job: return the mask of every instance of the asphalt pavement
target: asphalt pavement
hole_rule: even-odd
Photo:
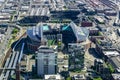
[[[10,36],[11,38],[11,33],[13,28],[12,28],[8,26],[7,32],[6,32],[4,41],[2,41],[4,42],[0,44],[0,54],[1,56],[4,55],[7,49],[7,46],[9,42]]]

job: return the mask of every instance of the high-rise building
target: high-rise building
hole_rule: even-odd
[[[42,76],[42,77],[46,74],[55,74],[57,71],[57,53],[52,49],[46,46],[40,46],[38,49],[38,51],[36,51],[36,69],[37,67],[36,71],[37,69],[37,74],[38,76]]]
[[[62,34],[57,34],[57,36],[58,48],[60,51],[62,48]]]
[[[100,59],[95,59],[94,63],[95,69],[97,72],[102,73],[103,73],[103,67],[104,69],[103,65],[103,61]]]

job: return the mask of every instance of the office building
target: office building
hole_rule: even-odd
[[[103,61],[100,59],[95,59],[94,64],[96,72],[103,73],[103,69],[104,69],[103,65]]]
[[[36,68],[37,74],[38,76],[42,76],[42,77],[47,74],[56,74],[57,70],[57,53],[52,49],[46,46],[40,46],[38,49],[38,51],[36,51]]]

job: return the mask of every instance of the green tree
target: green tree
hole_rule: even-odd
[[[69,77],[65,80],[72,80],[71,77]]]

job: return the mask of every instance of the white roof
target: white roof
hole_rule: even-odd
[[[104,22],[104,19],[102,17],[96,16],[94,17],[100,22]]]
[[[115,73],[117,74],[112,74],[113,78],[116,80],[120,80],[120,74]]]
[[[115,56],[120,55],[117,51],[105,51],[105,55],[110,56]]]
[[[4,0],[0,0],[0,2],[4,2]]]
[[[118,30],[120,34],[120,29],[118,29]]]
[[[45,79],[50,79],[55,78],[56,80],[61,79],[61,77],[58,73],[57,75],[45,75]]]

